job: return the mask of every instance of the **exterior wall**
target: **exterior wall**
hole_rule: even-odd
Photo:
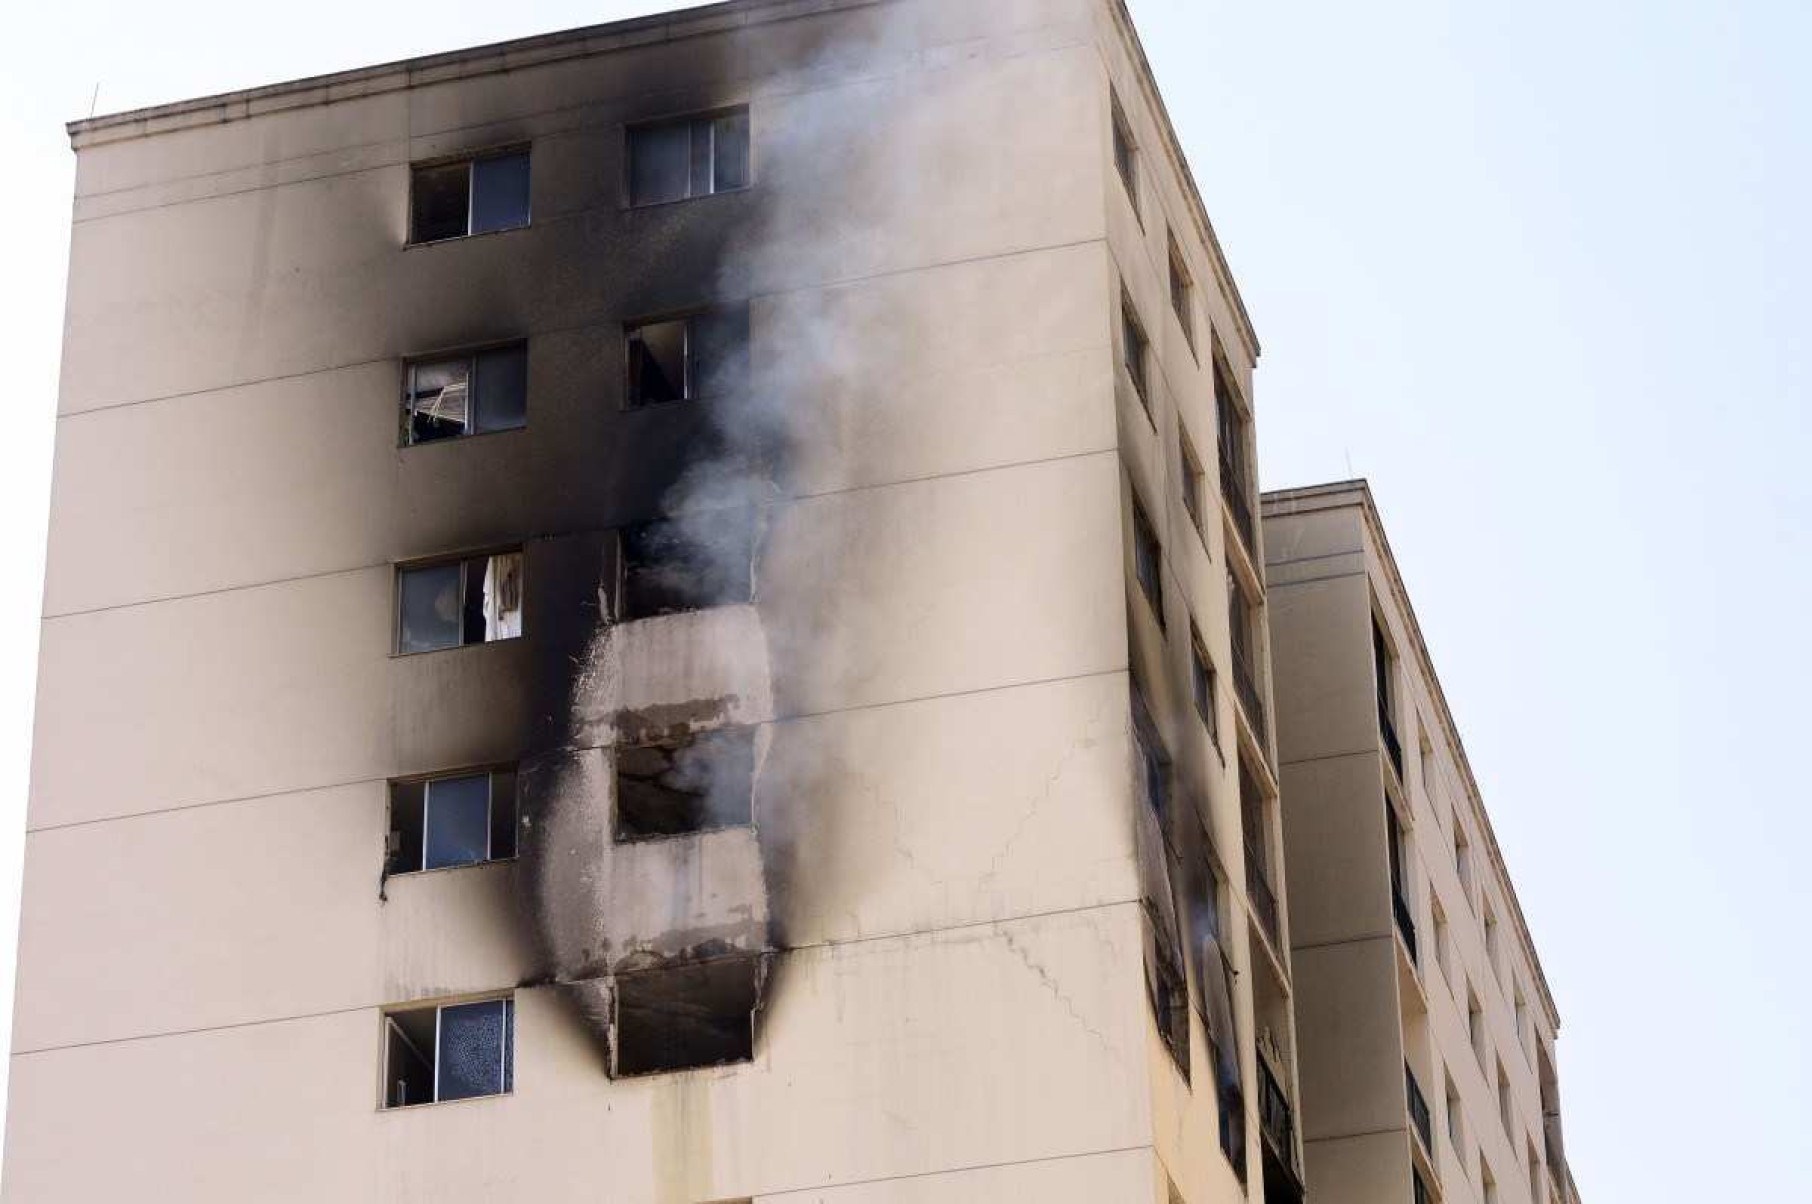
[[[1205,312],[1246,390],[1256,350],[1175,162],[1152,157],[1146,232],[1113,204],[1106,79],[1158,149],[1161,120],[1117,3],[903,1],[889,4],[739,5],[535,43],[501,57],[452,57],[330,84],[82,128],[40,674],[3,1198],[40,1204],[145,1192],[181,1200],[626,1200],[1156,1200],[1234,1201],[1197,1017],[1190,1088],[1171,1068],[1148,1007],[1127,718],[1129,677],[1148,679],[1179,770],[1223,850],[1241,848],[1235,740],[1263,767],[1269,743],[1223,693],[1218,752],[1188,712],[1187,609],[1217,658],[1227,657],[1226,529],[1189,530],[1173,475],[1178,422],[1214,464],[1213,390],[1178,335],[1166,337],[1157,429],[1135,427],[1114,341],[1120,277],[1164,316],[1162,210],[1187,248]],[[740,833],[611,858],[610,885],[557,901],[581,920],[630,912],[768,913],[776,952],[750,1064],[616,1082],[538,938],[517,862],[382,879],[387,783],[398,777],[535,758],[607,760],[634,718],[703,701],[763,730],[756,872]],[[753,416],[785,423],[785,501],[773,507],[751,605],[610,627],[618,527],[663,513],[727,417],[704,403],[624,410],[623,322],[699,304],[750,306]],[[513,990],[518,1007],[512,1095],[390,1112],[379,1110],[382,1008]],[[519,544],[526,554],[524,638],[418,656],[392,656],[396,564]],[[395,426],[404,358],[517,337],[529,340],[529,425],[523,430],[399,450]],[[741,102],[752,106],[754,189],[641,211],[622,203],[624,125]],[[532,226],[444,244],[405,246],[410,162],[520,142],[532,145]],[[1123,501],[1134,486],[1164,523],[1176,610],[1167,638],[1130,606]],[[1246,1082],[1257,1025],[1247,967],[1265,963],[1287,1000],[1287,971],[1247,922],[1229,940]],[[608,777],[578,813],[608,814]],[[1246,1099],[1256,1201],[1257,1104]]]
[[[1576,1204],[1566,1165],[1547,1158],[1539,1058],[1552,1059],[1558,1021],[1487,820],[1364,483],[1268,494],[1265,506],[1277,694],[1304,1061],[1303,1086],[1310,1176],[1320,1198],[1335,1204],[1382,1204],[1409,1198],[1411,1161],[1422,1162],[1442,1200],[1482,1200],[1482,1165],[1505,1203],[1532,1199],[1528,1150],[1536,1151],[1535,1204]],[[1393,652],[1394,719],[1404,752],[1402,777],[1392,768],[1380,735],[1372,640],[1373,615],[1382,622]],[[1415,953],[1392,916],[1386,800],[1404,827],[1405,885]],[[1412,1133],[1403,1080],[1405,1063],[1414,1073],[1429,1106],[1434,1149],[1425,1151]],[[1469,989],[1482,1004],[1485,1056],[1474,1054],[1469,1027]],[[1471,886],[1463,886],[1454,850],[1456,824],[1470,847]],[[1446,1099],[1449,1076],[1459,1095],[1459,1142],[1452,1140]],[[1499,1116],[1497,1068],[1501,1062],[1512,1095],[1509,1123]],[[1485,901],[1499,921],[1497,965],[1487,954]],[[1520,1035],[1516,1000],[1526,1003]]]

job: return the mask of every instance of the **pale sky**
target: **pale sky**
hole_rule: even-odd
[[[1810,714],[1800,684],[1812,671],[1812,475],[1806,468],[1812,412],[1803,329],[1812,319],[1812,14],[1804,0],[1376,0],[1131,0],[1160,83],[1265,348],[1256,387],[1262,480],[1268,488],[1362,475],[1370,478],[1564,1016],[1560,1064],[1570,1157],[1587,1204],[1812,1198],[1812,1038],[1809,1029],[1812,799],[1796,756]],[[72,167],[62,122],[103,112],[671,8],[673,3],[316,0],[303,6],[102,1],[21,6],[7,17],[14,54],[0,80],[0,243],[14,420],[0,451],[0,555],[13,566],[0,610],[0,993],[9,1005]]]

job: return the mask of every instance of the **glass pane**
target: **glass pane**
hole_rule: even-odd
[[[473,166],[471,230],[474,234],[525,227],[530,221],[530,157],[526,151],[514,154],[478,160]]]
[[[722,192],[749,187],[750,180],[750,135],[749,114],[746,109],[716,118],[714,122],[714,170],[713,191]]]
[[[682,320],[647,324],[630,331],[628,343],[628,403],[633,406],[684,400],[687,396],[686,364],[689,322]]]
[[[516,855],[516,831],[518,812],[516,774],[512,769],[493,773],[490,780],[491,798],[491,834],[490,855],[493,860],[512,858]]]
[[[463,236],[468,233],[469,163],[457,163],[416,169],[412,173],[411,198],[411,241],[418,243]]]
[[[424,806],[424,784],[419,782],[395,783],[391,789],[389,852],[386,872],[390,874],[410,873],[422,869]]]
[[[522,428],[526,423],[527,361],[526,346],[518,345],[480,353],[476,358],[476,401],[472,429],[485,432]]]
[[[504,1090],[505,1045],[509,1035],[507,1019],[508,1000],[443,1007],[440,1012],[438,1055],[438,1099],[444,1101],[498,1094]]]
[[[629,136],[629,170],[631,203],[636,206],[685,199],[689,194],[691,141],[690,124],[681,122],[630,130]]]
[[[420,363],[410,365],[406,390],[405,407],[408,414],[408,440],[413,444],[460,436],[466,432],[470,410],[470,359],[462,358]]]
[[[475,864],[487,860],[489,844],[489,775],[436,780],[427,784],[424,869],[436,869]]]
[[[405,653],[423,652],[458,646],[461,640],[460,565],[455,563],[405,571],[400,574],[400,616],[399,651]]]
[[[712,146],[713,122],[709,119],[696,119],[688,123],[690,130],[691,179],[690,188],[692,196],[705,196],[714,191]]]

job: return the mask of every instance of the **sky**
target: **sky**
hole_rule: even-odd
[[[1255,387],[1263,486],[1273,488],[1363,475],[1370,480],[1562,1012],[1561,1073],[1570,1160],[1588,1204],[1812,1197],[1812,1038],[1809,1034],[1812,802],[1798,752],[1810,711],[1801,682],[1812,672],[1812,375],[1804,350],[1812,305],[1812,9],[1801,0],[1526,0],[1511,6],[1464,0],[1130,0],[1168,106],[1265,349]],[[13,415],[0,451],[0,557],[13,566],[0,603],[0,993],[9,1006],[73,161],[61,125],[70,118],[671,8],[673,3],[316,0],[304,6],[93,0],[24,6],[7,17],[15,56],[0,78],[0,253]]]

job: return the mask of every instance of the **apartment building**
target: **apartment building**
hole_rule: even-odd
[[[1579,1204],[1562,1143],[1556,1050],[1559,1016],[1369,489],[1363,481],[1265,493],[1263,506],[1285,815],[1307,1170],[1318,1204]]]
[[[1302,1198],[1296,1052],[1251,403],[1257,343],[1120,0],[737,0],[714,6],[74,122],[77,165],[2,1196],[42,1204],[136,1196],[194,1204],[1021,1200],[1286,1203]]]

